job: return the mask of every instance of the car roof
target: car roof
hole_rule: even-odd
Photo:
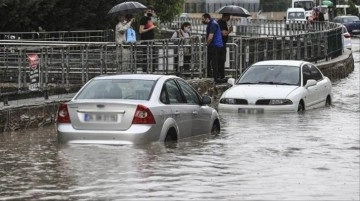
[[[334,18],[350,18],[357,17],[359,16],[351,15],[344,15],[342,16],[337,16]]]
[[[261,61],[253,64],[253,66],[262,65],[278,65],[291,66],[295,66],[299,67],[303,64],[308,62],[300,60],[269,60],[265,61]]]
[[[305,9],[301,8],[289,8],[288,7],[287,12],[305,12]]]
[[[164,77],[167,78],[174,78],[177,76],[169,75],[149,74],[121,74],[119,75],[104,75],[93,78],[96,79],[130,79],[134,79],[151,80],[157,80]]]

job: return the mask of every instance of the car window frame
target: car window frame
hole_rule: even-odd
[[[324,79],[322,74],[321,72],[315,65],[311,64],[309,65],[310,67],[310,72],[315,80],[319,82],[320,81]],[[314,70],[316,71],[315,75],[313,71]]]
[[[202,100],[200,95],[190,84],[185,81],[181,79],[176,79],[177,82],[181,90],[181,92],[186,102],[186,104],[193,105],[200,105],[202,104]],[[190,103],[187,98],[182,88],[181,82],[182,83],[190,89],[190,91],[192,91],[196,97],[197,101],[197,103],[192,103],[192,102]]]
[[[313,79],[313,77],[309,68],[308,64],[304,64],[301,69],[302,77],[302,86],[305,86],[307,82],[307,80]],[[305,80],[304,71],[307,70],[309,75],[310,76],[306,79]]]
[[[165,104],[172,105],[185,104],[186,104],[186,100],[183,95],[180,87],[179,86],[179,85],[175,79],[169,79],[165,81],[163,85],[163,89],[161,90],[160,95],[164,92],[162,91],[165,90],[164,94],[166,92],[167,100],[169,102],[165,103],[162,101],[161,101],[161,97],[160,97],[159,98],[160,102],[161,102]],[[179,99],[177,98],[174,99],[179,101],[177,102],[172,102],[171,99],[170,93],[172,93],[173,92],[169,90],[167,86],[168,86],[167,84],[171,82],[173,82],[176,87],[174,87],[178,90],[179,94],[177,96],[181,98],[181,101],[177,100]]]

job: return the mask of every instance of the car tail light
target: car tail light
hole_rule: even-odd
[[[67,105],[66,103],[61,103],[59,106],[58,110],[57,121],[59,123],[71,123],[69,114],[68,110]]]
[[[146,106],[142,105],[138,105],[136,110],[135,113],[132,123],[135,124],[156,124],[155,119],[153,115],[150,110]]]
[[[346,38],[351,38],[351,35],[349,33],[345,33],[344,36]]]

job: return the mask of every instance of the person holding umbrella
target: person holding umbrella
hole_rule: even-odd
[[[115,40],[117,44],[121,44],[121,45],[125,44],[126,40],[126,33],[127,29],[129,29],[135,21],[135,18],[131,17],[133,16],[129,14],[125,15],[127,16],[123,15],[119,15],[118,20],[119,18],[119,21],[115,28]]]
[[[222,34],[223,47],[221,49],[221,53],[219,57],[219,75],[220,81],[225,81],[225,71],[226,53],[226,42],[227,44],[229,34],[233,31],[233,27],[232,26],[228,27],[227,23],[230,19],[230,14],[228,13],[223,13],[222,16],[222,18],[217,21],[220,27]]]
[[[127,14],[126,16],[122,14],[120,14],[118,18],[120,20],[119,21],[115,28],[115,40],[116,44],[120,45],[122,56],[123,54],[123,58],[122,65],[127,69],[128,69],[130,64],[130,51],[127,46],[126,48],[124,45],[126,44],[126,33],[129,28],[131,28],[132,24],[135,22],[135,18],[133,18],[131,14]]]

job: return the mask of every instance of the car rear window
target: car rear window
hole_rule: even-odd
[[[75,100],[86,99],[122,99],[145,100],[149,100],[156,81],[152,80],[132,79],[100,79],[98,80],[93,80],[82,89],[80,93],[76,96]]]

